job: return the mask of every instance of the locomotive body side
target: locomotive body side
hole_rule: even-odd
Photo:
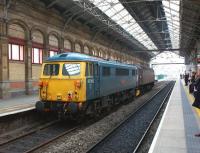
[[[101,64],[100,65],[100,85],[101,83],[100,91],[100,95],[101,97],[116,93],[130,89],[135,90],[136,84],[136,68],[134,67],[130,67],[122,65],[118,65],[103,63]],[[103,71],[109,70],[109,75],[105,72]]]

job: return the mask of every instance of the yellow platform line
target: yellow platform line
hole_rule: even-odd
[[[189,93],[189,91],[188,87],[184,86],[182,82],[182,85],[184,88],[186,94],[189,102],[192,104],[193,103],[195,99],[193,95]],[[200,117],[200,109],[193,107],[195,110],[198,116]]]

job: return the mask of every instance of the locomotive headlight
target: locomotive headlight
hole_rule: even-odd
[[[43,86],[43,82],[41,81],[39,81],[38,85],[41,89]]]
[[[57,100],[62,100],[62,96],[61,95],[57,95]]]
[[[38,84],[38,85],[40,88],[45,87],[49,86],[48,85],[48,82],[46,82],[40,81]]]
[[[43,82],[43,86],[47,87],[48,86],[48,82]]]

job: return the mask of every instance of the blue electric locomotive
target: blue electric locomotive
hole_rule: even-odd
[[[142,70],[135,65],[124,64],[114,61],[110,61],[104,60],[86,55],[78,53],[64,53],[48,58],[43,64],[42,69],[42,73],[40,79],[40,101],[36,103],[36,109],[42,111],[55,111],[60,113],[58,114],[66,115],[89,114],[93,114],[101,111],[102,109],[111,107],[116,104],[121,102],[128,101],[132,100],[136,94],[136,90],[140,89],[139,79],[143,77],[139,75]],[[152,81],[147,84],[152,86]]]

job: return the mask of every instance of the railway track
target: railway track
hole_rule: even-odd
[[[160,90],[147,101],[128,117],[124,120],[117,126],[109,132],[107,134],[104,138],[97,142],[97,143],[87,150],[87,153],[92,153],[113,152],[128,152],[126,153],[133,152],[137,152],[142,142],[149,130],[152,124],[159,113],[164,103],[167,102],[169,96],[173,88],[174,84],[174,82],[170,82],[170,83]]]
[[[57,120],[46,124],[25,134],[0,144],[0,152],[5,153],[23,153],[29,153],[34,151],[40,148],[57,139],[75,130],[79,127],[75,124],[65,124]]]
[[[58,120],[55,120],[30,131],[18,137],[12,139],[8,141],[1,143],[0,144],[0,152],[6,153],[10,152],[15,153],[29,153],[37,150],[48,144],[53,141],[54,141],[59,138],[70,133],[83,126],[85,126],[85,123],[81,126],[73,123],[72,124],[59,122]],[[86,124],[90,124],[88,123],[86,123]]]

